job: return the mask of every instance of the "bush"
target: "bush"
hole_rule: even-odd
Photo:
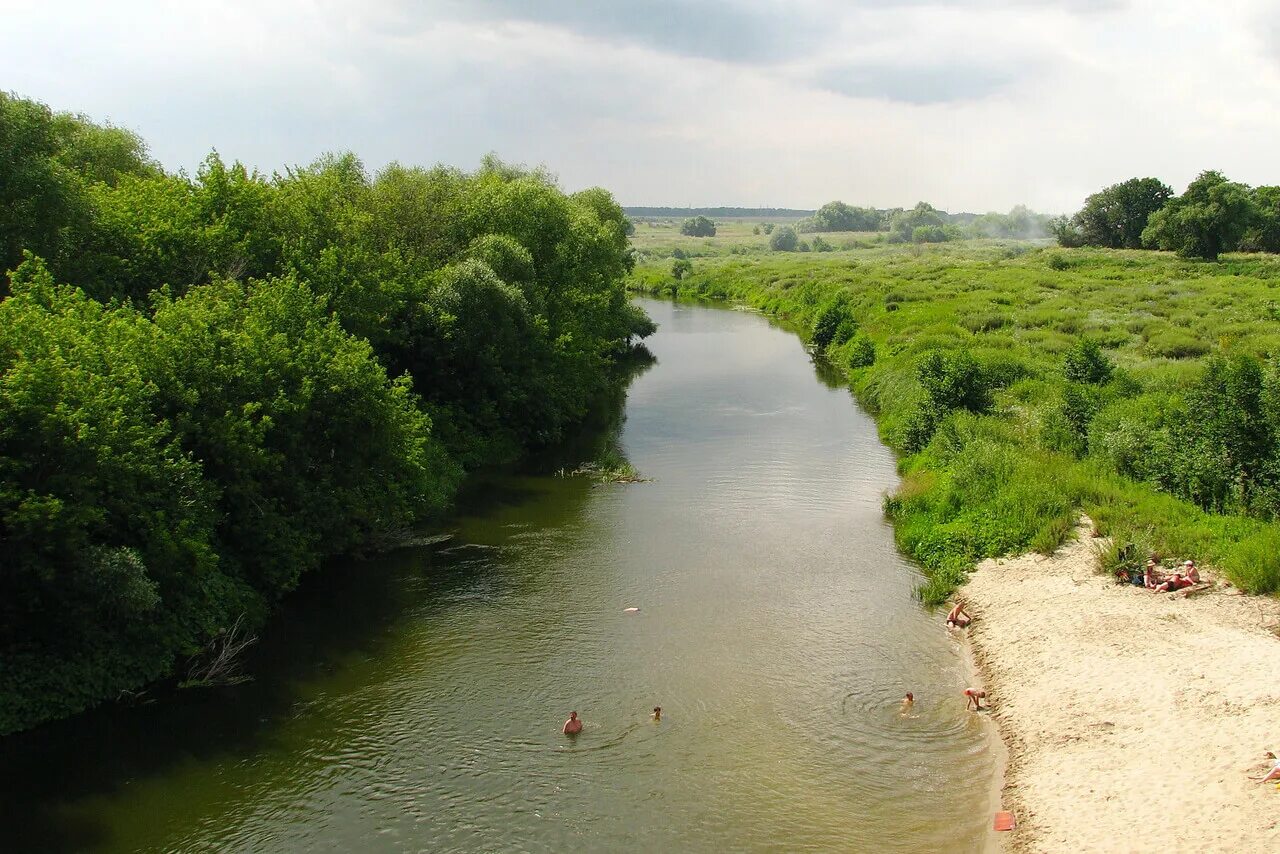
[[[862,368],[870,366],[874,363],[876,356],[876,351],[874,343],[869,337],[858,333],[851,341],[847,363],[850,368]]]
[[[1240,589],[1250,593],[1268,593],[1280,590],[1280,526],[1272,524],[1238,543],[1230,551],[1222,563],[1224,571]]]
[[[671,273],[672,277],[678,281],[682,280],[692,269],[692,264],[689,260],[682,258],[672,260]]]
[[[846,300],[842,298],[838,298],[824,306],[815,317],[811,335],[812,345],[818,350],[824,350],[831,346],[837,346],[849,340],[858,329]]]
[[[1153,334],[1147,341],[1146,349],[1152,356],[1179,359],[1193,358],[1203,356],[1210,352],[1211,347],[1190,333],[1174,328],[1169,328]]]
[[[799,239],[795,229],[790,226],[784,226],[773,231],[770,237],[769,246],[772,251],[790,252],[798,250]]]
[[[711,237],[716,235],[716,227],[713,221],[702,215],[684,220],[679,231],[682,235],[698,237]]]
[[[1064,376],[1069,382],[1098,384],[1107,382],[1111,378],[1113,366],[1109,359],[1105,356],[1097,342],[1091,339],[1081,338],[1073,348],[1067,352],[1064,361]]]

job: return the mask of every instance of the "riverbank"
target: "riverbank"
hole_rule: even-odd
[[[1013,811],[1019,824],[1006,843],[1012,851],[1169,850],[1226,851],[1275,849],[1280,842],[1280,791],[1249,780],[1263,771],[1263,752],[1280,741],[1276,711],[1280,701],[1280,601],[1244,595],[1227,586],[1189,598],[1118,585],[1097,570],[1097,550],[1085,527],[1050,558],[1037,554],[981,562],[958,594],[977,617],[968,638],[993,705],[991,714],[1009,751],[1003,794],[1004,808]]]

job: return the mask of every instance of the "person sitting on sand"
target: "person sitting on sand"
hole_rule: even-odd
[[[1152,559],[1147,562],[1144,573],[1143,580],[1143,585],[1146,589],[1153,590],[1158,589],[1160,585],[1164,583],[1164,578],[1155,560]]]
[[[1164,583],[1154,589],[1161,591],[1173,591],[1198,584],[1201,579],[1193,560],[1187,560],[1184,564],[1181,572],[1175,571],[1172,575],[1167,577]]]
[[[575,735],[581,732],[583,726],[582,722],[578,717],[578,712],[572,711],[569,718],[565,723],[562,732],[566,735]]]
[[[981,702],[987,695],[986,690],[967,688],[963,692],[966,697],[966,709],[971,707],[975,710],[983,710]]]
[[[962,628],[967,626],[973,619],[964,610],[962,603],[957,603],[947,615],[946,622],[948,626],[953,626]]]
[[[1258,782],[1265,782],[1280,779],[1280,752],[1273,750],[1266,751],[1266,757],[1272,762],[1272,766],[1268,772],[1260,778],[1251,778]]]

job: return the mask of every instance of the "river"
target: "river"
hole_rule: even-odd
[[[919,573],[896,553],[880,500],[896,481],[893,458],[846,390],[825,383],[795,335],[752,313],[647,300],[642,305],[661,326],[649,344],[658,364],[633,381],[621,445],[647,483],[597,485],[588,479],[524,474],[495,478],[474,494],[445,542],[319,572],[285,603],[248,664],[255,681],[231,688],[186,691],[129,707],[115,705],[0,742],[0,850],[184,851],[873,851],[976,850],[985,842],[994,761],[983,722],[963,708],[964,669],[954,642],[911,595]],[[580,711],[586,728],[575,740],[559,734],[569,710]],[[898,701],[910,689],[918,702],[904,715]]]

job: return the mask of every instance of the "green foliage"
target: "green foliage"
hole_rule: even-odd
[[[1196,178],[1181,196],[1171,200],[1160,210],[1152,214],[1142,235],[1143,244],[1177,252],[1181,256],[1217,260],[1220,254],[1235,249],[1253,219],[1253,206],[1248,188],[1241,184],[1230,182],[1218,172],[1206,171]]]
[[[1151,215],[1160,210],[1173,195],[1171,188],[1155,178],[1134,178],[1106,188],[1088,197],[1081,211],[1074,216],[1073,223],[1080,235],[1080,243],[1063,245],[1089,245],[1116,248],[1136,249],[1143,245],[1143,232]]]
[[[678,281],[684,278],[692,269],[692,263],[686,259],[674,259],[671,268],[671,276]]]
[[[327,557],[389,546],[448,507],[466,467],[513,457],[524,448],[555,441],[626,377],[621,366],[633,341],[655,327],[627,298],[622,281],[635,263],[626,238],[630,222],[609,194],[596,188],[566,196],[548,175],[487,157],[476,172],[391,166],[371,178],[353,155],[330,156],[270,179],[210,155],[194,178],[162,172],[134,135],[3,95],[0,99],[0,238],[11,263],[23,249],[45,252],[48,264],[31,257],[11,275],[12,295],[0,304],[0,603],[0,734],[68,713],[154,680],[242,617],[250,629],[262,621],[275,601]]]
[[[1113,365],[1103,352],[1097,341],[1089,338],[1081,338],[1073,348],[1065,354],[1063,370],[1065,378],[1072,383],[1104,383],[1110,380],[1114,369]]]
[[[771,235],[775,227],[773,223],[764,223],[760,226],[762,230],[765,235]]]
[[[1240,241],[1239,250],[1249,252],[1259,252],[1280,253],[1280,186],[1261,186],[1253,189],[1251,196],[1253,219]]]
[[[846,300],[838,298],[819,310],[814,321],[811,334],[812,345],[818,350],[824,350],[832,346],[839,346],[853,337],[857,330],[857,326]]]
[[[681,225],[680,233],[687,236],[702,237],[711,237],[716,235],[716,227],[713,221],[704,215],[699,215],[695,217],[687,219]]]
[[[966,232],[972,236],[982,238],[1013,239],[1033,239],[1045,236],[1049,228],[1049,218],[1033,211],[1023,205],[1017,205],[1006,214],[991,212],[978,216],[966,226]]]
[[[942,214],[932,206],[924,202],[920,202],[910,210],[897,212],[889,219],[889,241],[894,243],[903,242],[928,243],[947,241],[959,235],[956,231],[948,229]]]
[[[1089,249],[1013,252],[1000,245],[948,242],[922,251],[912,245],[859,248],[856,265],[849,256],[764,254],[704,259],[696,277],[675,287],[662,269],[665,291],[738,300],[805,329],[831,328],[835,305],[844,305],[859,324],[849,341],[827,349],[832,367],[847,370],[852,389],[901,458],[902,486],[886,503],[900,548],[920,562],[928,576],[920,592],[925,601],[942,601],[976,561],[984,556],[1059,546],[1083,510],[1103,532],[1147,552],[1196,557],[1253,591],[1280,590],[1274,556],[1280,521],[1279,476],[1280,362],[1257,358],[1280,349],[1273,313],[1279,265],[1269,256],[1238,257],[1210,266],[1151,252]],[[643,264],[631,280],[637,288],[655,280]],[[852,357],[865,339],[872,354],[869,366]],[[1222,359],[1205,359],[1215,348],[1222,341]]]
[[[775,230],[771,230],[769,244],[771,250],[779,252],[792,252],[798,249],[799,239],[794,228],[790,226],[783,226]]]
[[[810,218],[803,223],[802,230],[816,232],[871,231],[878,231],[882,227],[883,219],[881,212],[873,208],[854,207],[840,201],[832,201],[824,205]]]
[[[1223,564],[1223,568],[1242,590],[1249,593],[1269,593],[1280,589],[1280,528],[1273,526],[1260,530],[1238,544],[1229,554]]]
[[[848,351],[847,362],[848,367],[852,369],[870,367],[876,360],[876,350],[874,341],[868,336],[861,334],[857,334],[853,338]]]

